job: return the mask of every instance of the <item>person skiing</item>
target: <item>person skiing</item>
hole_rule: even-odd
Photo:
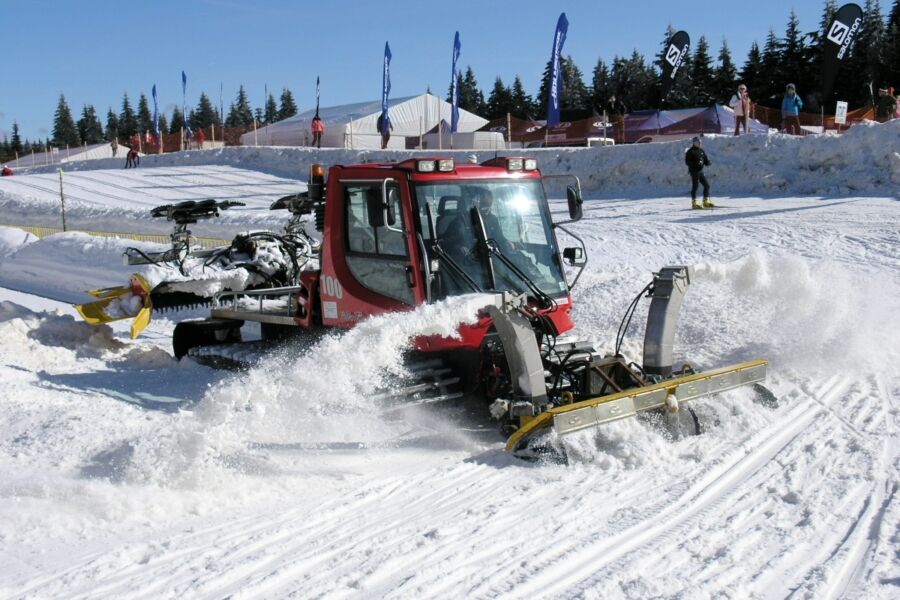
[[[733,109],[735,117],[735,126],[734,135],[738,137],[741,125],[743,124],[744,128],[744,134],[749,133],[748,124],[752,104],[745,84],[740,84],[735,95],[733,95],[728,105]]]
[[[783,124],[783,130],[787,133],[799,136],[801,132],[799,118],[799,112],[803,106],[803,102],[797,93],[794,84],[791,83],[786,86],[786,90],[783,99],[781,109]]]
[[[4,165],[2,169],[2,176],[13,176],[14,174],[13,170],[8,166]]]
[[[692,200],[691,209],[714,208],[715,206],[710,200],[710,186],[703,172],[704,166],[709,166],[710,162],[705,152],[701,147],[702,141],[700,137],[692,137],[692,146],[685,151],[685,162],[687,166],[692,180],[691,197]],[[703,202],[702,206],[697,203],[696,196],[698,185],[702,183],[703,187]]]
[[[311,125],[312,137],[313,135],[312,145],[314,145],[318,148],[321,148],[321,142],[325,129],[324,124],[317,112],[312,120]]]

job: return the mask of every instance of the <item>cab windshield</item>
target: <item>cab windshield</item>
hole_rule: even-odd
[[[560,297],[568,291],[561,265],[541,180],[531,179],[515,181],[503,180],[477,181],[473,180],[419,184],[416,189],[420,226],[424,239],[433,242],[427,246],[438,245],[483,291],[513,291],[521,294],[529,291],[528,283],[500,260],[487,256],[480,248],[473,209],[480,215],[488,242],[508,259],[547,296]],[[446,265],[439,265],[435,298],[473,291],[471,285]],[[428,211],[434,216],[434,231],[429,230]],[[494,271],[494,286],[491,285],[490,268]]]

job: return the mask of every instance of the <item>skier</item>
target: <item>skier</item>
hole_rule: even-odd
[[[710,186],[703,172],[703,167],[711,164],[705,152],[701,147],[702,142],[700,137],[692,137],[692,146],[685,151],[685,162],[689,170],[692,182],[691,196],[692,202],[691,209],[712,208],[716,207],[709,199]],[[702,206],[697,203],[696,196],[698,185],[702,183],[703,187],[703,202]]]
[[[786,133],[797,135],[801,133],[799,118],[799,111],[803,108],[803,103],[796,91],[795,85],[791,83],[786,86],[786,90],[783,99],[781,108],[783,123],[783,128]]]
[[[139,154],[136,148],[130,148],[126,156],[126,164],[125,169],[139,166]]]
[[[14,175],[14,173],[12,169],[6,165],[4,165],[2,169],[2,176],[10,176]]]
[[[748,94],[746,85],[740,84],[735,95],[733,95],[728,105],[733,109],[735,117],[735,126],[734,135],[738,136],[742,123],[744,127],[744,134],[749,133],[748,128],[748,122],[752,103]]]
[[[325,130],[324,124],[317,112],[312,121],[311,125],[311,129],[313,138],[312,143],[314,145],[318,148],[321,148],[321,140]]]

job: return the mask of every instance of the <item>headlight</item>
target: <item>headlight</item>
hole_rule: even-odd
[[[438,171],[443,172],[449,172],[453,171],[455,167],[453,159],[442,159],[438,161]]]
[[[424,173],[430,173],[435,171],[436,165],[434,161],[417,161],[417,171]]]
[[[529,158],[524,160],[524,169],[527,170],[536,170],[537,168],[537,163],[536,159],[532,158]]]
[[[507,162],[507,169],[510,171],[522,170],[523,166],[523,159],[519,158],[510,158]]]

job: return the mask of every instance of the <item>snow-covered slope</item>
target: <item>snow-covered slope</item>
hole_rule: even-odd
[[[453,327],[478,299],[373,320],[342,336],[330,336],[285,354],[248,373],[228,374],[171,359],[168,336],[183,314],[157,317],[141,340],[128,340],[124,325],[92,329],[74,319],[67,304],[4,289],[4,273],[19,273],[18,289],[62,298],[71,291],[63,283],[38,285],[42,277],[116,279],[119,268],[97,263],[116,253],[115,244],[71,233],[34,243],[21,232],[0,229],[0,503],[0,597],[53,598],[457,598],[707,598],[894,598],[897,592],[900,459],[900,339],[895,332],[900,306],[900,256],[896,188],[883,181],[865,195],[835,192],[838,180],[859,175],[846,165],[818,169],[828,199],[796,193],[722,197],[716,211],[690,211],[685,198],[636,199],[628,187],[619,198],[593,199],[574,231],[588,242],[589,268],[573,291],[578,333],[602,348],[612,348],[621,313],[657,267],[692,263],[697,269],[679,324],[676,357],[704,367],[763,356],[771,360],[770,386],[779,399],[775,408],[757,404],[746,389],[695,403],[705,433],[675,442],[644,420],[626,420],[571,439],[569,466],[523,462],[505,455],[498,435],[476,423],[455,423],[439,410],[381,411],[369,398],[371,386],[396,372],[398,352],[411,334]],[[652,166],[663,148],[649,145],[606,150],[611,160]],[[636,359],[643,333],[644,304],[622,349]],[[804,157],[831,140],[778,140]],[[559,153],[579,168],[592,163],[599,150]],[[853,151],[860,139],[844,136],[845,151]]]

